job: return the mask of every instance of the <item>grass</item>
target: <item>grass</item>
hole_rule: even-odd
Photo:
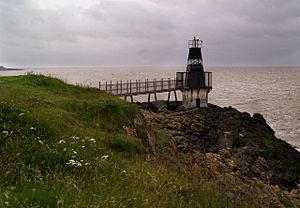
[[[239,204],[232,204],[224,194],[213,182],[200,185],[194,183],[179,172],[170,169],[155,162],[149,162],[144,152],[144,148],[140,139],[122,134],[122,126],[133,127],[135,117],[139,116],[139,110],[137,106],[95,89],[69,85],[57,79],[38,75],[32,75],[9,77],[0,77],[0,207],[232,207],[239,206]],[[162,148],[168,136],[163,132],[157,132],[159,139],[158,147]],[[147,128],[144,123],[138,131],[146,133]]]
[[[157,130],[155,130],[156,143],[156,151],[158,152],[162,152],[163,150],[163,148],[169,141],[171,139],[169,134],[165,131],[167,130],[159,129]]]

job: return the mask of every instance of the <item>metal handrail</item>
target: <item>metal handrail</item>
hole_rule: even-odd
[[[146,79],[143,81],[139,80],[133,81],[130,80],[125,82],[121,80],[114,83],[112,81],[103,83],[99,82],[99,90],[103,90],[115,95],[122,96],[126,96],[144,94],[152,93],[167,92],[178,90],[190,89],[186,83],[188,83],[187,72],[177,72],[180,76],[175,78],[171,78],[158,80],[150,80]],[[202,88],[208,89],[212,89],[212,72],[204,72],[204,78],[205,82]]]

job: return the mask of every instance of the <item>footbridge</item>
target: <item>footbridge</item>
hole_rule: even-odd
[[[150,103],[151,95],[155,95],[154,96],[155,101],[157,101],[157,93],[168,93],[167,101],[170,102],[170,98],[172,91],[174,94],[175,100],[177,103],[177,98],[176,91],[180,90],[181,91],[186,90],[190,88],[190,83],[193,79],[191,77],[187,76],[187,72],[177,72],[176,78],[170,78],[164,79],[164,78],[157,80],[158,79],[151,80],[147,79],[143,80],[136,80],[118,81],[114,82],[110,81],[106,82],[99,82],[99,89],[107,92],[117,96],[124,97],[124,99],[130,98],[131,102],[133,102],[133,96],[142,95],[148,94],[148,101]],[[201,89],[204,89],[208,91],[212,89],[212,72],[204,72],[204,79],[201,84]]]

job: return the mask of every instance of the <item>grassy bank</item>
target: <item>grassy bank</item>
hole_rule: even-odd
[[[228,207],[241,206],[237,204],[231,204],[222,192],[214,183],[205,183],[205,185],[198,185],[187,179],[180,173],[160,165],[156,162],[149,162],[144,152],[144,148],[140,139],[126,135],[122,133],[123,126],[131,127],[134,122],[134,118],[139,115],[139,107],[98,90],[68,85],[57,79],[36,75],[27,75],[12,77],[0,77],[0,207],[162,207]]]

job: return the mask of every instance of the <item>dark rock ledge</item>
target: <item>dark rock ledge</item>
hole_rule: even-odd
[[[165,129],[169,134],[171,139],[166,148],[165,160],[169,163],[175,162],[170,155],[179,154],[182,156],[176,158],[185,158],[185,155],[192,155],[192,163],[182,159],[181,164],[186,164],[185,168],[190,172],[197,173],[197,168],[209,176],[218,177],[226,175],[248,182],[255,182],[259,181],[265,184],[269,184],[284,190],[291,190],[297,187],[300,182],[300,153],[289,144],[282,140],[275,137],[274,132],[262,115],[257,113],[252,116],[248,113],[238,111],[231,107],[225,107],[223,108],[210,104],[208,108],[194,109],[190,110],[174,106],[166,107],[142,104],[139,104],[148,123],[154,129]]]

